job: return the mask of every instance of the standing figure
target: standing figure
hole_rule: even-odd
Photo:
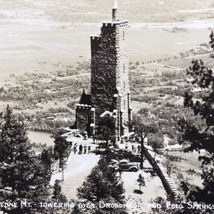
[[[141,147],[142,146],[138,145],[138,153],[142,152],[141,151]]]
[[[134,145],[132,145],[132,151],[134,151]]]
[[[84,154],[86,154],[87,148],[86,144],[85,146],[84,144]]]
[[[79,148],[79,154],[82,154],[83,147],[80,143]]]
[[[77,148],[75,144],[74,146],[74,154],[76,154],[77,150]]]
[[[128,147],[128,144],[126,143],[125,148],[127,151]]]
[[[91,146],[88,146],[88,152],[89,154],[91,150]]]

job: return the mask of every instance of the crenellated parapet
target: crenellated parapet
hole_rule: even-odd
[[[100,35],[91,35],[90,39],[91,37],[91,43],[94,44],[99,44],[101,40],[101,39]]]
[[[83,110],[90,110],[91,109],[91,105],[83,104],[77,104],[75,105],[76,109]]]
[[[103,27],[117,27],[115,26],[123,27],[128,25],[128,20],[107,20],[103,22]]]

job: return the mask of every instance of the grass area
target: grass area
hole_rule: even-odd
[[[172,151],[174,152],[168,152],[170,162],[172,169],[172,171],[171,176],[174,177],[175,180],[177,180],[178,174],[181,174],[183,178],[182,177],[183,181],[187,182],[191,185],[195,185],[201,187],[202,187],[202,182],[201,175],[202,173],[201,164],[198,159],[198,157],[200,154],[196,152],[191,152],[187,153],[183,152],[176,151],[178,152]],[[179,158],[179,161],[176,159]]]
[[[58,69],[49,73],[33,73],[27,72],[23,75],[13,74],[2,86],[0,90],[0,96],[1,98],[0,105],[3,109],[8,102],[14,108],[14,112],[23,114],[31,128],[36,126],[35,131],[39,128],[36,124],[40,121],[43,132],[49,130],[54,127],[59,127],[62,125],[70,125],[74,122],[75,116],[75,104],[78,102],[83,89],[90,94],[90,61],[86,60],[82,60],[81,62],[77,62],[69,66],[59,63],[53,65]],[[181,56],[164,58],[159,59],[148,62],[138,61],[130,61],[129,67],[130,73],[130,84],[133,112],[135,113],[144,108],[156,110],[160,107],[164,111],[167,106],[175,109],[183,105],[183,100],[182,96],[189,86],[186,82],[186,76],[183,64],[187,67],[187,62],[191,63],[191,58],[196,57],[202,57],[204,61],[209,63],[209,65],[213,66],[212,60],[209,57],[209,48],[207,47],[205,53],[201,54],[200,49],[196,48],[185,53]],[[53,118],[54,122],[49,120],[48,118]]]

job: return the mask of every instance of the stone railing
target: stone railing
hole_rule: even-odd
[[[154,170],[161,180],[166,191],[168,196],[168,199],[172,201],[176,201],[178,196],[178,193],[175,185],[171,178],[169,177],[165,168],[159,163],[154,159],[150,153],[147,148],[144,147],[144,154],[147,159],[153,168]]]

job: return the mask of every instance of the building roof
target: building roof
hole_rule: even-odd
[[[114,113],[115,112],[105,111],[100,115],[101,118],[106,116],[109,115],[111,117],[116,118],[116,115],[112,113]]]
[[[84,90],[83,91],[83,92],[80,99],[79,104],[82,104],[91,105],[91,95],[90,94],[86,94]]]

